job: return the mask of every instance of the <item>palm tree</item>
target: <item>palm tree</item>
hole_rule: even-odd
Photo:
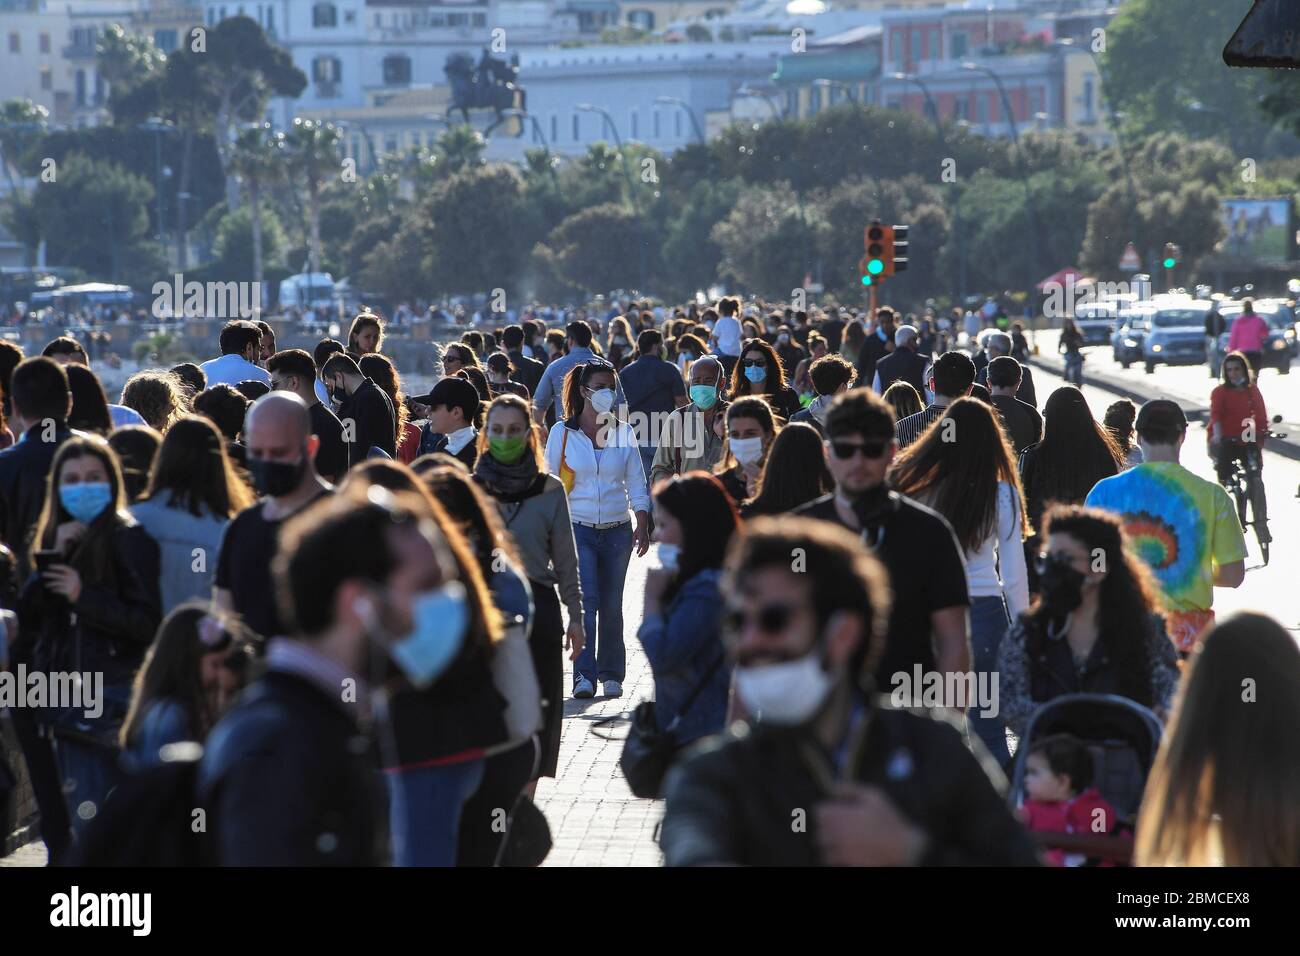
[[[284,176],[287,149],[284,135],[271,130],[269,124],[258,124],[241,131],[234,144],[231,159],[232,170],[242,181],[247,191],[250,208],[254,269],[253,279],[260,291],[263,278],[263,246],[261,224],[261,198],[263,189]]]
[[[308,193],[309,251],[309,272],[316,273],[321,271],[320,210],[322,187],[327,177],[338,173],[341,167],[340,152],[341,131],[331,123],[296,118],[291,129],[286,136],[287,151],[294,176],[305,181]]]
[[[482,165],[482,155],[486,147],[486,142],[481,133],[469,126],[464,124],[449,127],[440,134],[437,143],[438,150],[444,158],[445,171],[448,175],[456,173],[468,167]]]

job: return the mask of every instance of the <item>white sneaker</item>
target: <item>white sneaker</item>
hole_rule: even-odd
[[[612,698],[617,698],[622,696],[623,690],[620,682],[615,680],[608,680],[604,682],[604,696]]]
[[[593,698],[595,691],[594,686],[592,682],[583,677],[578,677],[574,684],[573,697],[576,699],[582,699]]]

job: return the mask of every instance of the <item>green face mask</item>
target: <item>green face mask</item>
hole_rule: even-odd
[[[708,385],[698,384],[690,386],[689,393],[692,402],[702,410],[707,410],[713,407],[718,400],[717,385]]]
[[[499,438],[489,438],[488,443],[491,455],[503,464],[510,465],[515,463],[521,459],[527,448],[527,439],[522,436]]]

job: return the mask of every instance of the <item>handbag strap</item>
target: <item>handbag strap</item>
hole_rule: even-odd
[[[721,649],[701,679],[691,691],[684,701],[677,715],[665,730],[665,732],[672,732],[688,712],[698,696],[705,688],[723,661],[726,655],[725,649]]]

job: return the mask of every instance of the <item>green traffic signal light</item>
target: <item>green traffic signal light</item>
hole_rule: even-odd
[[[873,275],[878,275],[883,271],[884,267],[883,262],[879,259],[869,259],[867,269]]]
[[[1164,268],[1169,269],[1173,269],[1176,265],[1176,261],[1173,257],[1168,257],[1163,260],[1163,264]]]
[[[861,281],[864,286],[871,286],[873,283],[872,277],[869,275],[863,275]]]

